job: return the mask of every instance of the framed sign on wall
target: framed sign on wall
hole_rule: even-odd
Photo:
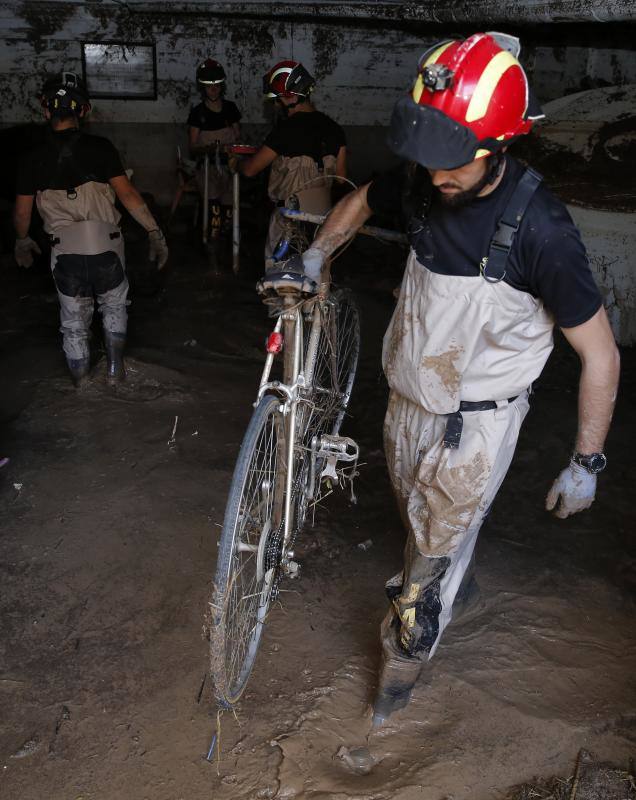
[[[152,100],[157,100],[156,50],[154,44],[114,42],[82,42],[82,57],[83,75],[91,98],[102,98]]]

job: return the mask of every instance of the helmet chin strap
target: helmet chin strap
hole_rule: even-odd
[[[295,108],[299,105],[307,101],[307,97],[303,95],[296,95],[298,99],[293,103],[286,104],[279,100],[279,105],[284,109],[284,113],[287,114],[289,110]]]
[[[499,178],[504,161],[504,153],[501,149],[492,154],[489,158],[490,163],[485,177],[486,185],[491,185]]]

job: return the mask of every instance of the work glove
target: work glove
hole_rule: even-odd
[[[164,267],[168,259],[169,252],[166,243],[165,238],[161,230],[157,229],[148,232],[149,246],[149,261],[157,261],[157,267],[159,271]]]
[[[16,239],[14,250],[14,255],[16,263],[21,267],[25,268],[29,268],[33,265],[34,254],[41,255],[41,250],[36,242],[28,236]]]
[[[546,509],[554,512],[555,516],[563,519],[571,515],[590,507],[595,499],[597,476],[588,472],[585,468],[571,460],[569,465],[562,471],[554,482],[546,498]]]
[[[304,274],[320,285],[321,271],[327,255],[320,249],[315,247],[311,247],[301,255]]]

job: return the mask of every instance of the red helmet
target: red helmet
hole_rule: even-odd
[[[308,96],[315,86],[315,80],[300,62],[288,60],[277,63],[263,78],[263,91],[265,96],[272,99],[282,97]]]
[[[197,83],[204,86],[223,83],[226,78],[225,72],[221,64],[212,58],[208,58],[198,66],[196,74]]]
[[[520,136],[529,132],[535,120],[543,117],[541,110],[531,96],[526,75],[518,60],[519,42],[515,37],[497,33],[478,33],[462,41],[443,41],[423,54],[418,65],[418,75],[410,95],[400,99],[394,108],[388,143],[396,154],[432,169],[453,169],[493,153]]]

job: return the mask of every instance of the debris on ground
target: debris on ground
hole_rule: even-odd
[[[580,750],[574,775],[568,778],[555,777],[535,784],[524,784],[514,788],[505,800],[631,800],[636,797],[636,781],[632,764],[629,770],[622,769],[611,764],[597,761],[593,755],[585,750]]]

